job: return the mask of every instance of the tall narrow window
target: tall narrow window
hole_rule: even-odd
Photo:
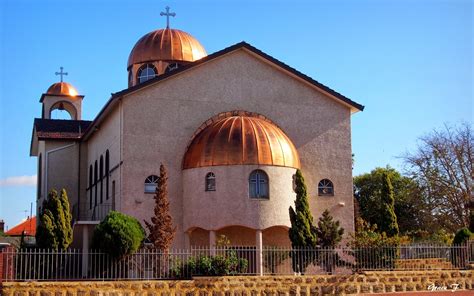
[[[38,160],[38,166],[37,183],[37,199],[40,199],[42,194],[42,189],[41,191],[42,183],[42,154],[40,154]]]
[[[262,170],[255,170],[250,174],[249,179],[249,194],[250,198],[257,198],[268,199],[269,197],[269,182],[268,175]]]
[[[154,175],[151,175],[147,177],[144,184],[144,192],[147,193],[154,193],[156,190],[158,179],[159,179],[158,176]]]
[[[97,187],[98,179],[98,163],[96,159],[94,167],[94,189],[95,187],[94,194],[95,192],[94,199],[94,203],[95,207],[97,205],[98,197],[98,185]]]
[[[109,167],[110,163],[109,156],[109,150],[106,150],[105,163],[105,169],[106,187],[106,200],[110,199],[109,198]]]
[[[112,210],[115,210],[115,198],[116,190],[115,181],[116,180],[112,181]]]
[[[320,181],[318,185],[318,195],[321,196],[333,196],[334,194],[334,188],[333,184],[330,180],[326,179],[324,179]]]
[[[205,191],[216,191],[216,178],[214,173],[210,172],[206,175],[205,182]]]
[[[92,209],[93,201],[93,167],[94,166],[90,165],[89,172],[89,187],[90,205],[90,209]]]
[[[103,157],[101,154],[100,159],[100,171],[99,175],[100,183],[100,203],[103,203],[103,186],[104,168]]]

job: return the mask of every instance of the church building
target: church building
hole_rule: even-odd
[[[135,217],[142,223],[152,217],[155,203],[153,199],[161,163],[166,166],[168,173],[168,190],[171,213],[176,230],[173,248],[214,245],[219,234],[227,236],[233,245],[290,246],[288,231],[290,226],[289,207],[294,206],[295,194],[293,184],[295,172],[300,168],[305,178],[311,211],[316,220],[326,208],[348,233],[354,230],[354,214],[352,176],[351,115],[364,109],[361,105],[245,42],[238,43],[211,54],[191,34],[168,26],[141,37],[131,50],[127,64],[128,87],[113,94],[93,120],[82,119],[82,103],[86,98],[62,78],[65,73],[60,69],[61,81],[51,85],[41,97],[42,110],[40,118],[34,119],[30,154],[38,159],[37,213],[51,189],[66,188],[74,218],[74,245],[88,245],[93,227],[101,221],[109,211],[116,210]],[[53,119],[54,110],[65,110],[72,117],[67,120]]]

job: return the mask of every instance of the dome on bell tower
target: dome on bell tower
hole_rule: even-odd
[[[157,76],[173,70],[181,66],[195,61],[207,56],[205,49],[193,36],[181,30],[169,28],[169,17],[176,14],[169,12],[169,7],[165,7],[167,11],[160,14],[167,17],[167,28],[153,31],[145,35],[139,39],[133,48],[129,56],[127,67],[129,75],[129,87],[146,81]]]

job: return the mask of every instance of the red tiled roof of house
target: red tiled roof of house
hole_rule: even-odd
[[[11,236],[21,236],[22,232],[25,231],[25,235],[31,236],[35,236],[36,232],[36,216],[32,216],[34,217],[30,218],[23,222],[15,226],[5,233],[8,235]]]

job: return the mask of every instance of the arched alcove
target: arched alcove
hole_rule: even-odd
[[[73,104],[69,102],[65,101],[59,101],[52,105],[49,111],[49,118],[52,119],[68,119],[77,120],[77,111]],[[63,117],[67,117],[65,113],[69,114],[69,118],[65,118]]]

